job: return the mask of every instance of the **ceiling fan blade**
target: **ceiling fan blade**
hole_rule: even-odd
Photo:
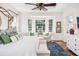
[[[48,9],[43,6],[39,7],[40,11],[41,10],[47,11]]]
[[[56,3],[47,3],[49,4],[44,4],[44,6],[56,6]]]
[[[26,3],[24,4],[33,5],[37,5],[34,3]]]
[[[41,7],[36,7],[31,10],[35,10],[35,9],[47,11],[49,9],[44,8],[46,7],[40,8]]]
[[[43,7],[42,9],[46,11],[49,10],[47,8]]]
[[[31,10],[39,9],[38,8],[38,7],[36,7]]]

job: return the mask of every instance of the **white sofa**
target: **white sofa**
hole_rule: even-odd
[[[36,56],[36,46],[38,42],[38,41],[37,37],[33,36],[23,36],[23,39],[21,39],[15,42],[12,42],[8,44],[3,45],[2,43],[0,46],[0,56]]]

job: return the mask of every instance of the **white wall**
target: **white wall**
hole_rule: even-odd
[[[32,19],[33,21],[31,22],[36,22],[33,20],[40,20],[41,18],[41,20],[45,19],[46,21],[45,33],[46,31],[47,33],[49,29],[48,28],[49,23],[48,22],[49,19],[53,19],[53,30],[52,34],[53,34],[55,40],[64,40],[65,42],[64,37],[63,33],[64,35],[63,31],[64,33],[63,28],[63,24],[62,26],[63,22],[63,13],[61,12],[54,13],[52,12],[39,12],[41,13],[37,12],[32,12],[28,13],[30,12],[25,13],[27,12],[21,14],[21,18],[22,20],[20,22],[21,26],[20,24],[20,29],[21,29],[20,33],[24,33],[24,34],[28,33],[28,22],[27,24],[28,20],[28,19]],[[56,33],[56,23],[57,21],[61,21],[62,32],[60,33]],[[36,24],[33,24],[32,27],[33,27],[32,32],[35,32],[35,26],[34,25]]]
[[[1,22],[0,30],[4,30],[8,29],[8,19],[5,15],[0,12],[0,16]]]
[[[62,17],[62,13],[61,12],[59,13],[55,13],[49,12],[45,13],[44,11],[44,13],[40,13],[36,12],[37,13],[31,12],[29,13],[22,13],[21,16],[21,20],[22,18],[21,23],[21,32],[24,33],[26,32],[27,34],[28,30],[28,22],[27,24],[29,18],[30,19],[34,20],[38,20],[42,19],[40,20],[45,19],[46,20],[53,19],[54,23],[53,26],[54,24],[54,28],[53,32],[57,32],[54,30],[56,30],[55,25],[56,27],[56,23],[54,22],[59,21],[63,20],[62,19],[61,15]],[[46,32],[49,30],[47,29],[46,28],[47,31]],[[34,32],[34,29],[33,30]]]
[[[79,29],[77,27],[77,21],[76,17],[79,16],[79,6],[78,5],[74,5],[74,3],[71,7],[71,5],[66,9],[64,10],[63,17],[63,22],[62,26],[63,24],[63,29],[65,41],[67,40],[67,30],[71,28],[74,28],[75,30],[75,34],[79,34]],[[68,21],[67,17],[69,16],[73,16],[73,22],[72,23],[73,25],[74,26],[70,27],[69,28]]]

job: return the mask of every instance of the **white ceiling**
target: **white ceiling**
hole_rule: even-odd
[[[37,12],[41,10],[33,10],[31,9],[37,6],[34,6],[21,3],[15,4],[17,3],[11,3],[13,4],[9,4],[14,7],[18,10],[21,11],[22,11],[26,12],[24,11],[29,12]],[[45,7],[49,10],[46,11],[58,12],[60,12],[70,4],[58,3],[57,4],[55,7],[51,6],[49,7]]]
[[[36,6],[24,4],[25,3],[4,3],[4,4],[13,8],[17,10],[17,11],[24,12],[39,12],[41,10],[32,10],[32,8],[36,7]],[[55,7],[51,6],[50,7],[46,7],[48,10],[45,12],[62,12],[66,10],[71,7],[79,6],[79,4],[77,3],[57,3],[57,5]]]

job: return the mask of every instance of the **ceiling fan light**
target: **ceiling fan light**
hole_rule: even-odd
[[[36,7],[31,10],[40,10],[38,9],[40,8]]]
[[[44,7],[36,7],[31,10],[39,10],[42,11],[40,10],[46,11],[48,10]]]

